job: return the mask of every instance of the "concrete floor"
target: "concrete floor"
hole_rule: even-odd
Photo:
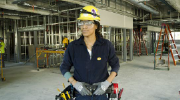
[[[180,63],[177,63],[177,67],[173,65],[172,61],[171,60],[170,71],[167,71],[167,68],[160,68],[156,70],[153,70],[154,65],[153,62],[153,56],[140,56],[142,57],[135,56],[133,61],[130,61],[126,63],[122,63],[119,72],[118,76],[115,78],[114,82],[115,82],[119,83],[119,87],[124,89],[121,100],[179,100],[180,98],[179,92],[180,88]],[[25,65],[22,63],[17,64],[9,63],[10,64],[6,64],[7,68],[4,68],[4,75],[6,79],[5,83],[0,81],[0,100],[54,100],[56,94],[57,95],[58,93],[57,89],[58,87],[60,90],[64,90],[63,89],[62,83],[65,83],[66,87],[68,84],[61,74],[59,70],[59,68],[48,68],[42,69],[38,72],[34,66],[33,64],[29,63]]]

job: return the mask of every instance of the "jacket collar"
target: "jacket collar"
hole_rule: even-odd
[[[104,41],[102,37],[99,36],[101,35],[96,35],[96,41],[94,45],[101,45],[105,42]],[[77,41],[75,44],[82,45],[84,44],[85,46],[84,38],[83,34]]]

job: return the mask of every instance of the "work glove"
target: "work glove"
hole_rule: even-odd
[[[98,85],[98,86],[94,93],[92,94],[97,95],[103,95],[111,84],[111,83],[106,80],[106,81],[98,83],[99,84],[96,83],[92,85]]]
[[[92,95],[92,94],[85,86],[83,82],[77,82],[74,86],[75,89],[83,96],[88,95]]]

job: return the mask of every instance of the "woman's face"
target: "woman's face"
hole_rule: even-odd
[[[79,26],[84,37],[91,36],[91,35],[95,35],[95,30],[97,29],[97,25],[94,24],[94,21],[86,20],[84,21],[82,21],[78,22],[78,26]]]

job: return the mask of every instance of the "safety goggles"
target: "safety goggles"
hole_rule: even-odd
[[[92,21],[79,21],[78,24],[79,27],[83,27],[81,26],[85,25],[87,26],[90,27],[95,23]]]

